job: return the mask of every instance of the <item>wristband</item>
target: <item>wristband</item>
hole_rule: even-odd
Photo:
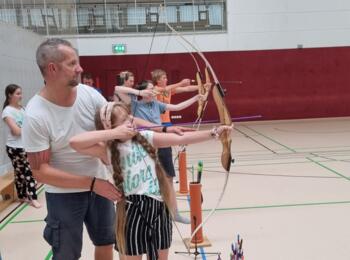
[[[162,132],[166,133],[167,131],[167,126],[165,126],[162,128]]]
[[[96,179],[96,177],[93,177],[93,179],[91,183],[90,190],[90,192],[93,192],[94,186]]]

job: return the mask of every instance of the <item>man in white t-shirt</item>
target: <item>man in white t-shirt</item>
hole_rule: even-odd
[[[23,141],[34,175],[38,181],[46,184],[46,196],[48,213],[44,233],[44,238],[52,247],[53,259],[60,260],[75,260],[81,258],[83,225],[84,222],[90,237],[95,246],[95,259],[113,259],[113,245],[115,241],[114,227],[115,213],[113,202],[121,199],[121,195],[115,186],[107,180],[107,170],[100,160],[76,152],[69,146],[69,139],[76,134],[95,129],[94,118],[96,112],[106,101],[98,92],[88,86],[79,84],[79,77],[82,71],[77,53],[69,42],[61,39],[53,38],[45,41],[38,48],[36,55],[37,62],[46,84],[30,101],[27,106],[22,133]]]

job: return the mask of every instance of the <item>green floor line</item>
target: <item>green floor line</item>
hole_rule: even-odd
[[[350,181],[350,177],[344,175],[324,165],[319,162],[315,161],[308,157],[305,158],[316,164],[329,171],[330,171],[343,178]]]
[[[1,231],[16,217],[27,207],[29,206],[28,204],[24,204],[9,217],[8,220],[6,220],[4,224],[0,226],[0,231]],[[38,192],[37,195],[41,195],[40,194],[44,189],[44,187],[41,187]]]
[[[323,146],[319,147],[305,147],[297,148],[301,150],[310,149],[317,149],[332,148],[346,148],[350,147],[350,146]],[[339,151],[350,151],[348,150],[336,150]]]
[[[270,205],[250,206],[243,207],[223,208],[219,208],[215,211],[233,211],[238,210],[255,209],[274,208],[292,207],[309,206],[331,205],[342,204],[350,204],[350,201],[337,201],[335,202],[313,202],[309,203],[291,204],[282,204]],[[202,212],[207,212],[211,211],[211,209],[203,209]],[[178,211],[181,213],[188,213],[191,211]]]
[[[42,219],[38,220],[32,220],[18,221],[13,221],[10,223],[8,224],[16,224],[21,223],[19,224],[24,223],[30,223],[43,222],[44,220],[45,219]]]
[[[52,250],[50,250],[48,254],[45,258],[44,260],[51,260],[53,253],[52,255]]]
[[[297,151],[293,149],[285,145],[284,145],[281,143],[263,134],[245,125],[242,126],[260,135],[273,142],[289,150],[290,151],[295,152]]]

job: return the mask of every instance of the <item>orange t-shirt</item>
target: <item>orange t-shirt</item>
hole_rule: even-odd
[[[173,91],[169,92],[161,91],[161,88],[158,87],[157,90],[161,93],[157,95],[157,100],[163,103],[167,104],[171,104],[171,97],[174,93]],[[170,112],[171,111],[167,110],[162,114],[161,115],[160,114],[162,123],[170,123],[171,121],[170,116]]]

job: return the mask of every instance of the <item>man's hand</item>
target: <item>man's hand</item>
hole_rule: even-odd
[[[195,129],[187,127],[175,126],[171,126],[167,128],[167,133],[174,133],[181,136],[183,135],[183,132],[194,131],[195,131]]]
[[[110,200],[114,202],[119,202],[122,198],[123,196],[121,192],[110,182],[106,180],[96,178],[93,189],[93,191],[97,194]]]

